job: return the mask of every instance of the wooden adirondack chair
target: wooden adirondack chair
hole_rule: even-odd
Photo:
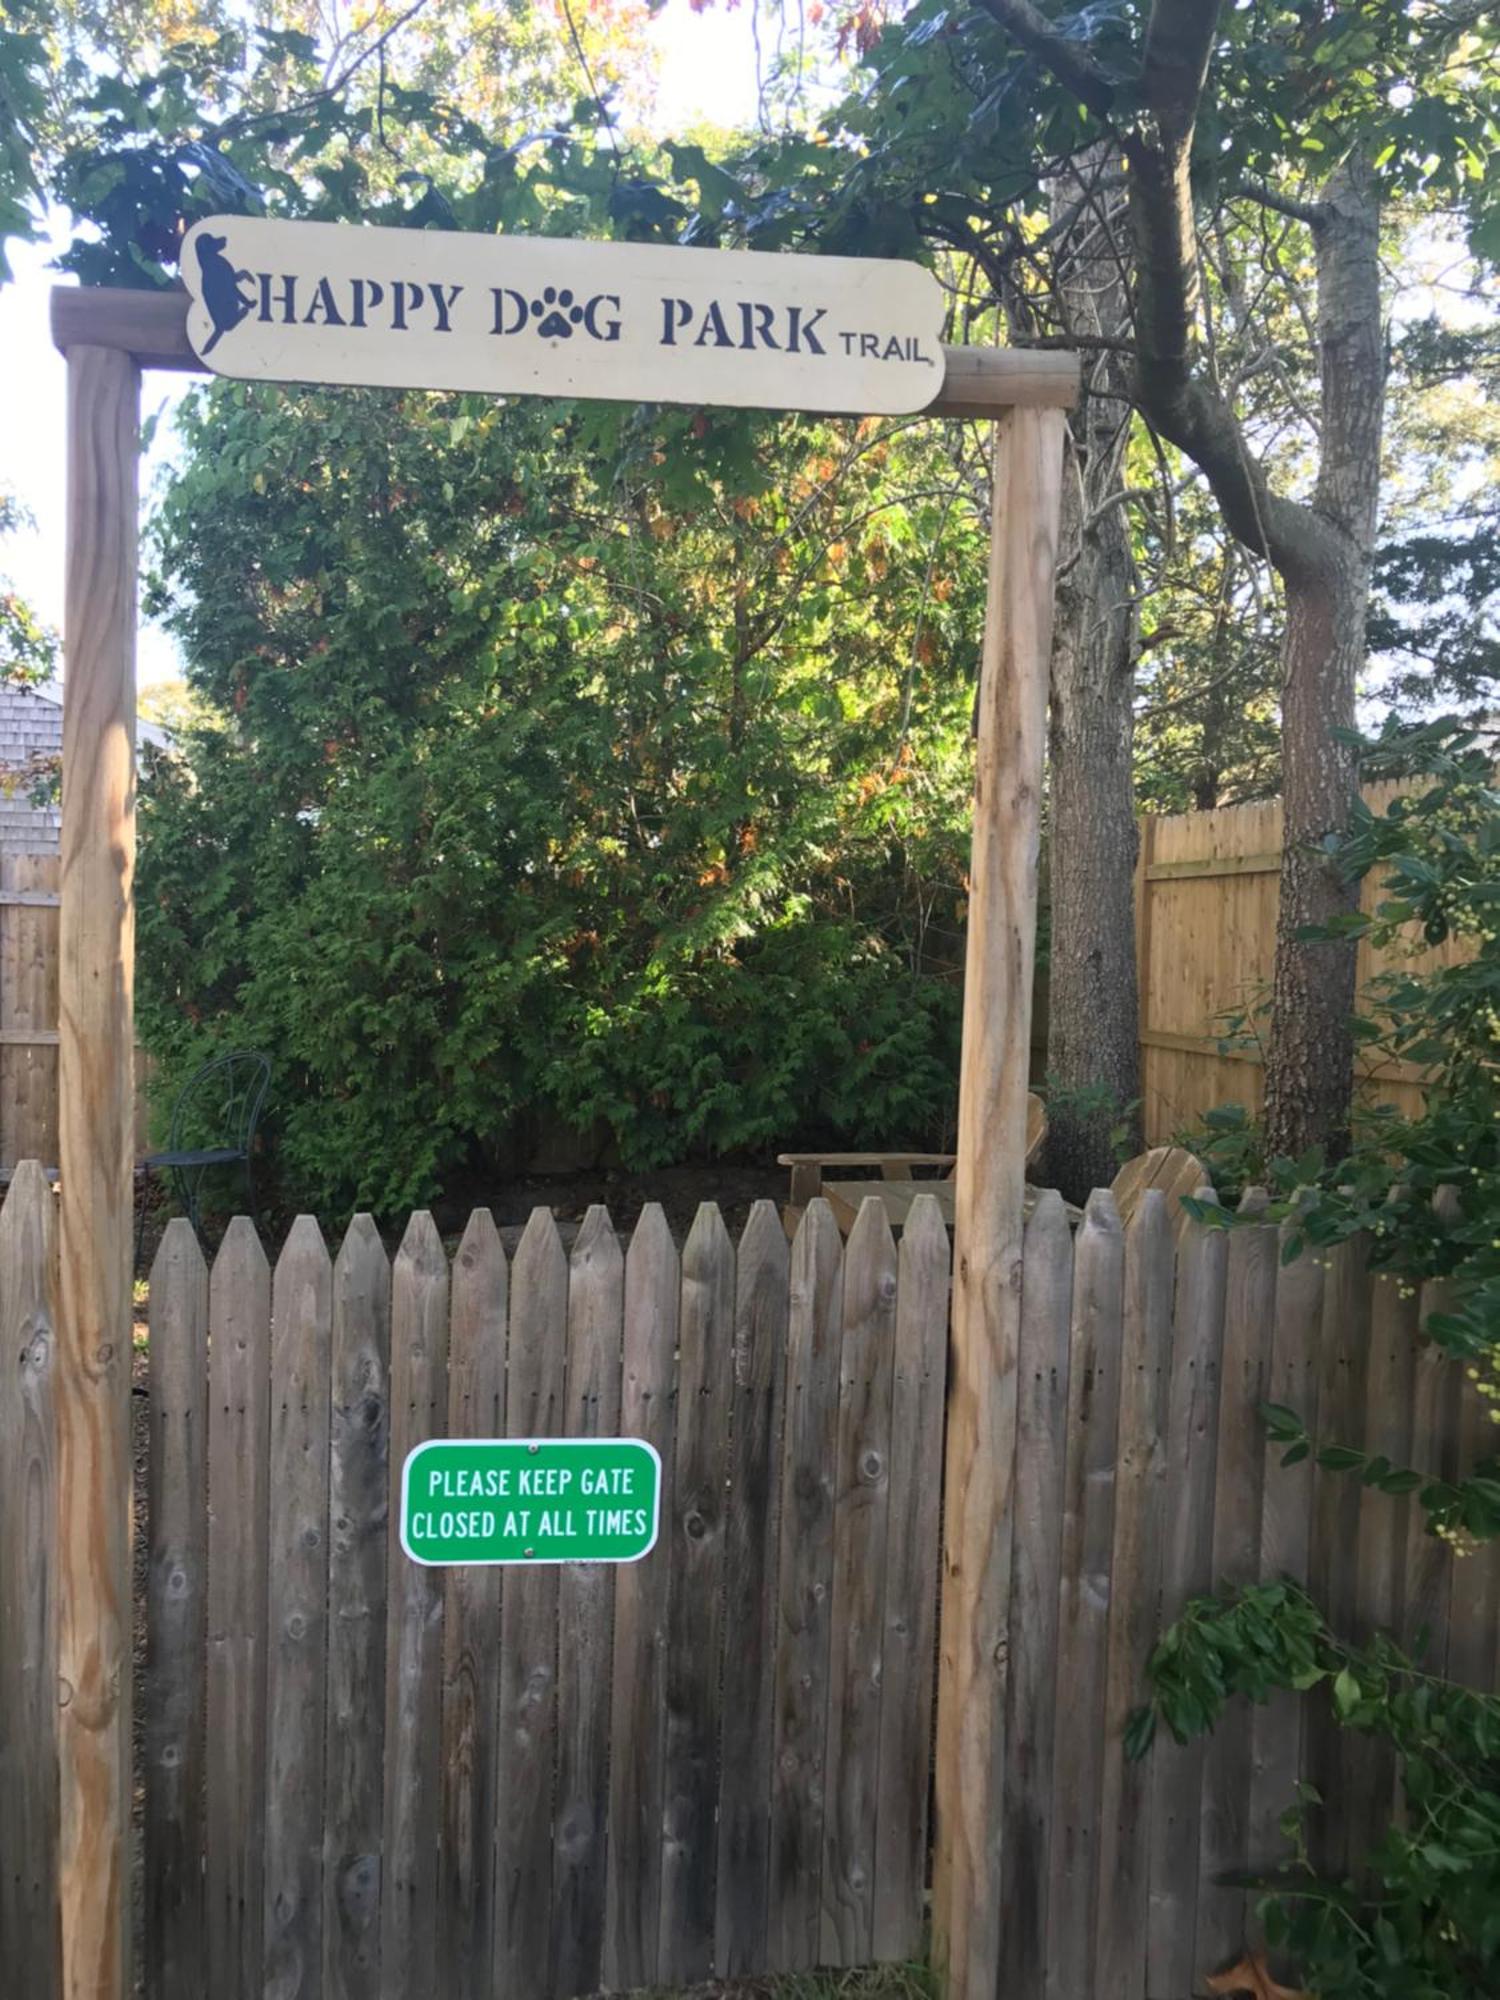
[[[809,1201],[820,1196],[827,1199],[845,1236],[852,1229],[861,1202],[870,1195],[878,1196],[886,1207],[893,1231],[900,1232],[919,1193],[933,1194],[949,1227],[954,1221],[955,1184],[953,1178],[956,1156],[950,1153],[852,1152],[778,1155],[778,1163],[791,1169],[789,1200],[782,1213],[788,1236],[793,1235]],[[1027,1103],[1026,1163],[1029,1169],[1039,1155],[1047,1130],[1045,1108],[1040,1097],[1029,1093]],[[879,1171],[879,1178],[824,1180],[828,1168],[859,1168]],[[925,1170],[927,1177],[917,1178],[917,1170]]]

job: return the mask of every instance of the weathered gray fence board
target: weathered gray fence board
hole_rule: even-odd
[[[264,1907],[266,2000],[317,2000],[322,1984],[322,1802],[325,1712],[330,1360],[333,1267],[314,1218],[298,1217],[276,1266],[272,1290],[269,1517],[268,1534],[266,1810]]]
[[[505,1994],[545,1995],[551,1992],[552,1841],[556,1736],[557,1570],[551,1566],[510,1571],[502,1597],[500,1679],[500,1766],[495,1799],[497,1865],[495,1990]],[[506,1420],[506,1435],[525,1438],[558,1434],[564,1399],[568,1268],[555,1222],[548,1211],[535,1209],[528,1222],[512,1265]]]
[[[702,1204],[683,1248],[672,1514],[661,1527],[670,1570],[666,1683],[664,1806],[658,1977],[663,1985],[684,1986],[706,1981],[714,1966],[716,1803],[718,1792],[725,1532],[736,1293],[734,1249],[717,1206]]]
[[[445,1571],[442,1712],[442,1868],[438,1947],[438,1990],[453,2000],[490,2000],[494,1949],[495,1829],[498,1750],[501,1568],[459,1565]],[[500,1234],[488,1208],[472,1213],[454,1260],[450,1301],[448,1435],[466,1438],[498,1438],[504,1434],[509,1273]]]
[[[1164,1623],[1174,1619],[1188,1598],[1211,1588],[1216,1445],[1228,1238],[1222,1230],[1189,1221],[1179,1241],[1167,1444],[1167,1475],[1171,1496],[1164,1521],[1161,1610]],[[1201,1783],[1204,1749],[1201,1739],[1183,1747],[1163,1738],[1154,1750],[1151,1809],[1148,1953],[1148,1991],[1153,1995],[1188,1993],[1194,1986]]]
[[[54,1588],[56,1569],[56,1454],[54,1388],[57,1241],[53,1194],[38,1164],[18,1165],[0,1215],[0,1580],[0,1935],[8,1977],[49,2000],[60,1977],[58,1905],[57,1682]]]
[[[933,1474],[941,1459],[950,1261],[947,1233],[935,1198],[920,1194],[913,1203],[900,1243],[895,1335],[878,1784],[875,1818],[876,1866],[872,1955],[878,1962],[914,1960],[922,1943],[937,1609],[937,1574],[941,1527],[941,1481]]]
[[[389,1418],[390,1266],[374,1224],[367,1214],[352,1220],[334,1266],[330,1394],[329,1571],[324,1806],[324,2000],[377,2000],[380,1984],[380,1911],[384,1792],[386,1587],[389,1490]]]
[[[1119,1214],[1111,1193],[1095,1190],[1075,1237],[1070,1348],[1066,1465],[1064,1483],[1056,1684],[1059,1711],[1067,1719],[1055,1734],[1050,1815],[1050,1884],[1047,1915],[1046,1992],[1060,2000],[1090,1990],[1098,1877],[1103,1748],[1120,1380],[1120,1337],[1124,1292],[1124,1244]]]
[[[897,1285],[896,1250],[885,1208],[877,1197],[863,1199],[845,1250],[834,1501],[820,1962],[830,1966],[862,1964],[873,1955],[875,1851]]]
[[[1174,1231],[1162,1192],[1146,1191],[1126,1232],[1117,1456],[1101,1780],[1099,1890],[1095,1931],[1095,1964],[1108,1967],[1122,2000],[1144,2000],[1148,1941],[1151,1765],[1126,1759],[1123,1745],[1128,1716],[1141,1700],[1146,1664],[1157,1634],[1166,1507],[1166,1444],[1170,1402],[1175,1268]]]
[[[1058,1617],[1074,1260],[1072,1234],[1060,1195],[1047,1190],[1039,1198],[1026,1225],[1017,1374],[1017,1422],[1002,1838],[1002,1895],[1006,1916],[1000,1932],[1002,1990],[1039,1996],[1044,1985]]]
[[[725,1632],[730,1635],[723,1652],[723,1712],[716,1890],[715,1963],[721,1977],[737,1977],[764,1967],[769,1902],[769,1797],[771,1780],[780,1455],[787,1327],[789,1248],[774,1204],[760,1200],[753,1208],[739,1247],[736,1287],[729,1507],[725,1541]]]
[[[655,1984],[660,1927],[664,1722],[669,1570],[648,1560],[623,1567],[617,1579],[607,1873],[605,1980],[610,1986],[635,1987]],[[653,1443],[662,1462],[662,1519],[671,1519],[675,1361],[680,1309],[680,1272],[677,1252],[661,1206],[648,1203],[638,1221],[626,1259],[621,1423],[624,1433]]]
[[[1213,1584],[1247,1585],[1259,1580],[1265,1452],[1260,1406],[1267,1400],[1275,1309],[1278,1239],[1274,1226],[1248,1221],[1267,1207],[1264,1192],[1250,1189],[1241,1204],[1242,1221],[1229,1238],[1216,1467],[1212,1570]],[[1217,1971],[1240,1956],[1245,1941],[1246,1893],[1218,1879],[1247,1867],[1254,1711],[1248,1703],[1234,1703],[1205,1745],[1200,1842],[1196,1961],[1198,1971]]]
[[[780,1531],[771,1808],[769,1970],[786,1973],[814,1967],[819,1957],[832,1559],[831,1535],[838,1414],[843,1250],[837,1224],[826,1201],[817,1199],[805,1211],[792,1249]]]
[[[213,1266],[210,1282],[210,1352],[206,1718],[206,1819],[205,1884],[208,1990],[226,2000],[259,2000],[262,1989],[263,1875],[262,1840],[266,1794],[264,1754],[267,1572],[270,1269],[250,1221],[237,1217],[230,1225]]]
[[[147,1645],[143,1705],[145,1749],[144,1850],[145,1880],[144,1970],[147,1992],[164,2000],[199,2000],[207,1985],[203,1900],[207,1542],[208,1273],[196,1236],[185,1218],[174,1218],[164,1233],[150,1274],[149,1359]]]
[[[558,1576],[558,1757],[553,1866],[553,1988],[560,1997],[596,1992],[600,1983],[604,1923],[610,1705],[615,1571],[605,1564],[563,1565]],[[570,1264],[563,1434],[570,1436],[611,1436],[619,1433],[624,1260],[606,1209],[590,1206],[573,1247]]]

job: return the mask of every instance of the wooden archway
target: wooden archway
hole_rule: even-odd
[[[53,337],[68,361],[68,470],[60,970],[60,1288],[58,1304],[58,1434],[60,1887],[64,1993],[72,2000],[123,2000],[129,1989],[127,1847],[131,1802],[130,1364],[132,1347],[134,730],[140,372],[147,368],[203,372],[187,336],[186,294],[60,289],[53,294]],[[992,2000],[998,1959],[1010,1504],[1015,1431],[1026,1110],[1048,676],[1066,410],[1078,396],[1078,360],[1066,354],[952,347],[933,417],[997,418],[986,624],[979,699],[956,1178],[955,1258],[946,1445],[936,1788],[934,1926],[937,1961],[954,1996]]]

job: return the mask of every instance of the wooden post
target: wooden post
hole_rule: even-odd
[[[132,1347],[134,714],[139,372],[130,353],[82,345],[68,352],[68,463],[60,974],[60,1294],[57,1393],[58,1412],[60,1904],[65,2000],[122,2000],[128,1990],[126,1841],[131,1799],[130,1669],[131,1663],[129,1394]]]
[[[999,1960],[1004,1724],[1027,1089],[1046,715],[1065,418],[1060,410],[1015,409],[997,427],[988,603],[980,686],[956,1174],[956,1232],[946,1453],[933,1902],[935,1962],[952,2000],[994,2000]]]

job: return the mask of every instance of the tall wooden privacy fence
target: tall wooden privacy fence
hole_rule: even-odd
[[[759,1205],[736,1251],[715,1208],[704,1207],[680,1255],[658,1210],[647,1210],[627,1247],[594,1209],[567,1258],[550,1215],[538,1211],[509,1262],[486,1212],[473,1216],[451,1266],[429,1218],[415,1216],[392,1264],[368,1219],[355,1222],[333,1261],[313,1223],[298,1222],[272,1271],[249,1223],[234,1223],[209,1273],[186,1224],[171,1225],[152,1275],[143,1735],[145,1989],[151,2000],[552,1996],[910,1955],[922,1943],[949,1246],[925,1200],[894,1250],[879,1205],[867,1203],[848,1245],[816,1202],[789,1252],[775,1211]],[[1324,1728],[1312,1703],[1234,1709],[1210,1740],[1127,1763],[1122,1733],[1160,1625],[1215,1580],[1304,1578],[1345,1632],[1390,1629],[1461,1681],[1491,1687],[1500,1633],[1500,1550],[1456,1564],[1413,1505],[1266,1449],[1256,1404],[1291,1403],[1327,1434],[1448,1474],[1487,1448],[1486,1410],[1416,1333],[1434,1303],[1369,1272],[1360,1243],[1283,1267],[1275,1226],[1174,1232],[1155,1193],[1123,1232],[1111,1196],[1095,1194],[1075,1234],[1056,1196],[1043,1196],[1026,1226],[1009,1541],[1010,1613],[995,1684],[1006,1718],[999,1991],[1009,2000],[1181,2000],[1241,1948],[1252,1914],[1224,1874],[1280,1855],[1277,1821],[1305,1774],[1328,1801],[1317,1839],[1338,1867],[1393,1805],[1394,1770],[1369,1740]],[[0,1948],[26,2000],[56,1994],[51,1194],[27,1166],[0,1211]],[[632,1434],[657,1444],[666,1474],[659,1547],[631,1568],[417,1569],[398,1552],[392,1506],[407,1446],[441,1435]]]
[[[1136,926],[1144,1128],[1147,1144],[1166,1143],[1216,1105],[1234,1102],[1258,1111],[1263,1089],[1263,1033],[1274,960],[1283,832],[1282,802],[1271,799],[1210,811],[1141,819],[1136,881]],[[1415,1115],[1421,1106],[1423,1075],[1415,1066],[1365,1052],[1357,1065],[1361,1093]],[[1455,961],[1466,945],[1457,939],[1432,949],[1413,936],[1414,953],[1375,951],[1361,940],[1357,970],[1358,986],[1389,970],[1418,974]],[[1364,787],[1363,797],[1373,811],[1382,815],[1405,783],[1389,781]],[[1258,1013],[1253,1032],[1224,1048],[1225,1015]],[[1363,884],[1362,906],[1371,912],[1385,897],[1379,868]]]
[[[703,1206],[680,1254],[656,1207],[622,1248],[603,1209],[591,1209],[568,1258],[550,1214],[537,1210],[510,1262],[488,1212],[473,1215],[451,1266],[430,1217],[415,1215],[392,1264],[368,1218],[355,1221],[333,1260],[310,1219],[295,1225],[273,1271],[249,1222],[233,1223],[209,1272],[185,1222],[170,1225],[151,1275],[144,1755],[144,1990],[155,2000],[257,1995],[526,2000],[913,1954],[922,1935],[949,1250],[934,1204],[893,1244],[882,1208],[869,1202],[846,1247],[824,1203],[814,1204],[790,1251],[774,1207],[758,1204],[736,1252],[716,1207]],[[0,1696],[2,1933],[29,2000],[51,2000],[56,1966],[50,1638],[50,1197],[36,1169],[21,1170],[0,1220],[0,1300],[9,1361],[0,1392],[0,1573],[7,1645]],[[427,1570],[404,1558],[394,1529],[400,1467],[410,1445],[440,1436],[635,1435],[655,1443],[664,1465],[661,1541],[636,1565]]]

